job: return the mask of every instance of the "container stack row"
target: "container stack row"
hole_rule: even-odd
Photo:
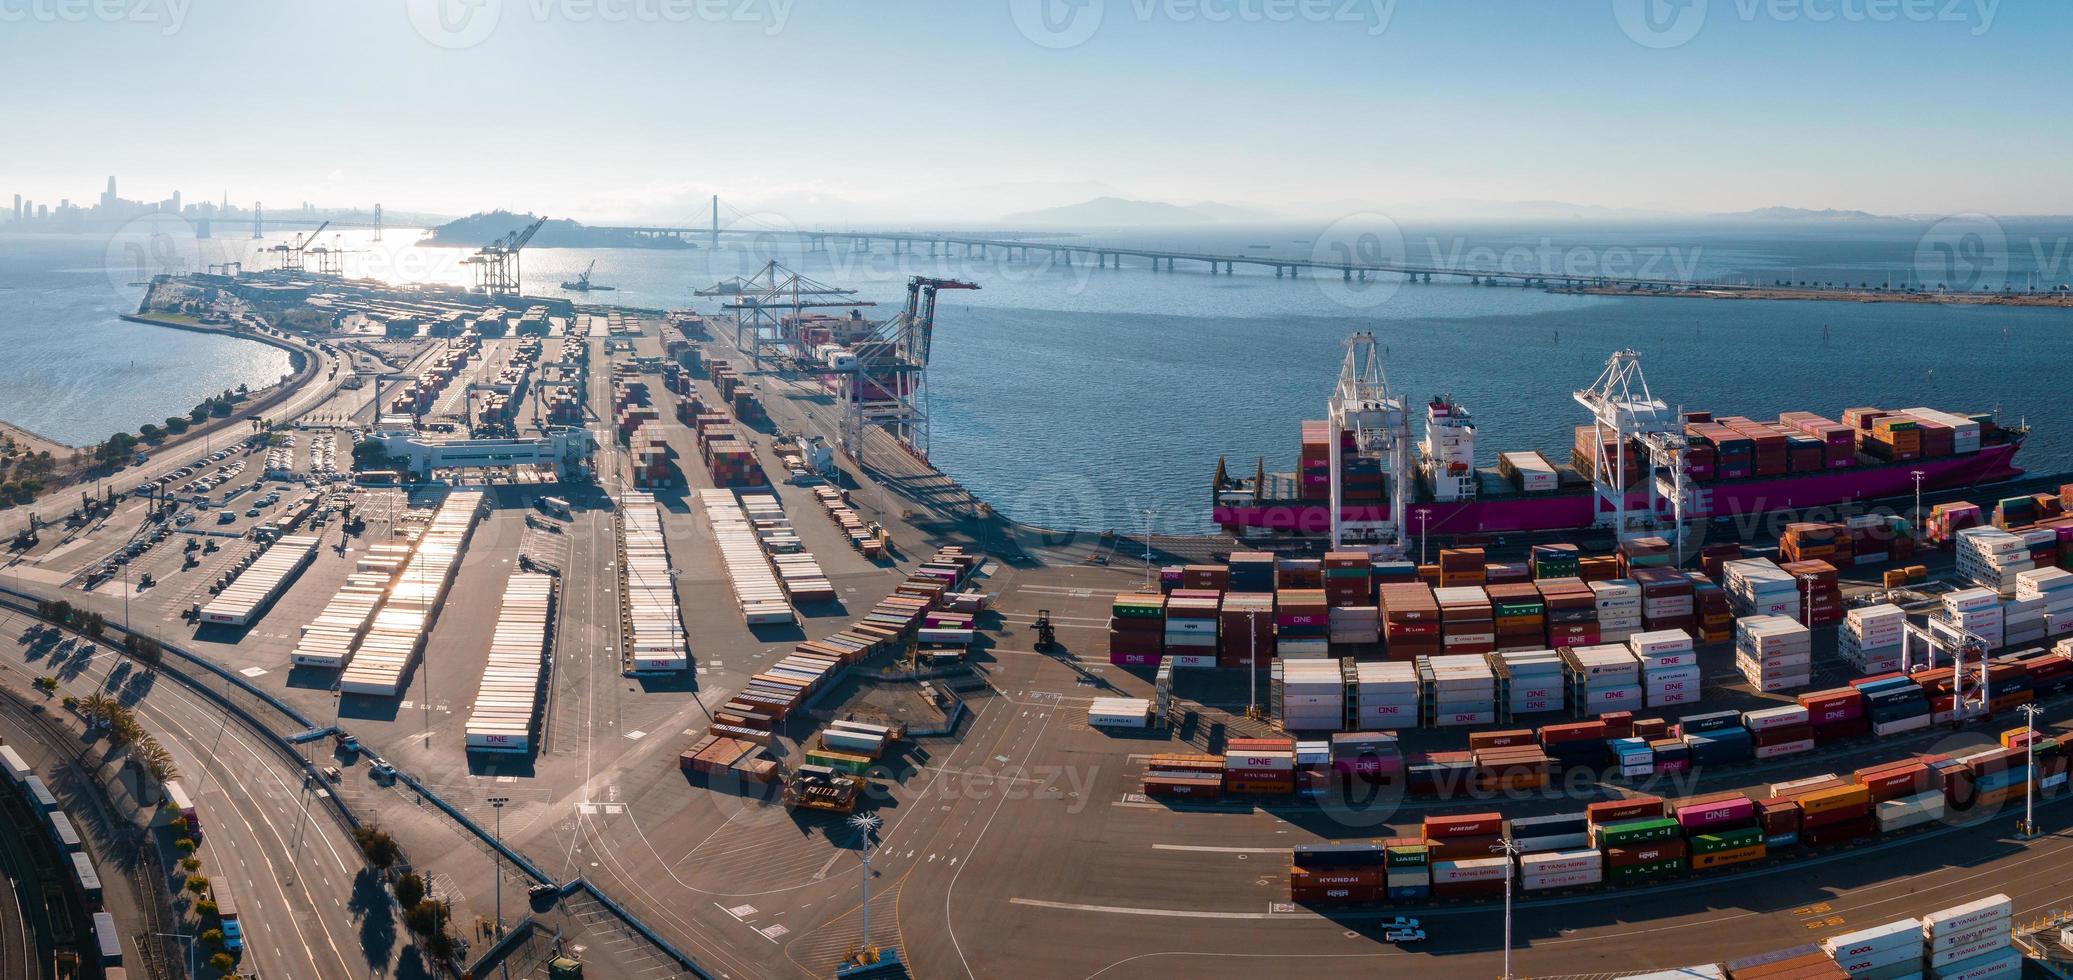
[[[748,625],[788,624],[796,622],[796,615],[766,555],[763,544],[740,501],[731,490],[718,489],[699,491],[699,507],[714,535],[739,609]]]
[[[662,523],[661,511],[651,495],[630,492],[622,499],[619,516],[622,611],[625,648],[621,669],[631,674],[676,672],[689,667],[689,653]]]
[[[412,545],[405,543],[372,545],[314,621],[303,626],[296,646],[290,655],[294,665],[339,669],[347,665],[390,587],[408,559]]]
[[[555,606],[554,577],[523,572],[514,574],[507,583],[488,658],[464,732],[467,751],[527,753],[533,749],[541,697],[548,671]]]
[[[1868,676],[1900,670],[1907,615],[1901,608],[1889,603],[1851,609],[1846,616],[1843,628],[1838,634],[1840,655],[1861,675]]]
[[[200,610],[200,622],[207,624],[249,626],[263,616],[277,598],[310,563],[319,543],[315,535],[289,535],[276,540],[229,585]]]
[[[399,695],[404,680],[416,661],[435,622],[470,535],[485,508],[484,495],[478,492],[453,492],[442,501],[426,527],[418,535],[413,550],[339,679],[341,692],[391,697]]]

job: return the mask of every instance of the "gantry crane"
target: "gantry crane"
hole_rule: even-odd
[[[333,244],[329,246],[318,246],[305,249],[307,255],[316,257],[316,273],[337,277],[342,275],[343,256],[360,252],[343,247],[342,236],[335,235]]]
[[[765,347],[784,341],[781,314],[789,311],[796,326],[801,311],[818,308],[875,306],[875,302],[828,298],[853,296],[858,290],[817,282],[771,260],[755,273],[723,280],[693,293],[702,297],[725,296],[733,300],[722,305],[723,311],[732,311],[736,318],[735,346],[751,354],[756,369],[761,369],[761,356]],[[800,337],[790,338],[793,356],[811,359],[812,352]]]
[[[1576,401],[1593,415],[1591,474],[1594,494],[1593,514],[1595,526],[1611,528],[1620,539],[1653,532],[1665,517],[1671,522],[1676,558],[1682,560],[1684,514],[1688,495],[1684,471],[1687,445],[1680,413],[1652,394],[1643,375],[1637,350],[1623,349],[1612,354],[1592,387],[1572,393]],[[1638,480],[1628,480],[1629,456],[1637,456]],[[1634,491],[1642,491],[1637,502]]]
[[[330,221],[326,220],[305,238],[299,236],[291,243],[281,243],[268,247],[265,251],[273,254],[275,260],[276,268],[289,271],[303,271],[305,254],[309,247],[329,225]]]
[[[462,264],[474,267],[474,285],[491,296],[520,294],[521,290],[520,253],[549,219],[541,217],[522,230],[514,231],[499,239],[483,246],[474,254],[463,259]]]
[[[926,381],[938,292],[942,290],[975,290],[981,287],[968,281],[917,276],[910,278],[903,312],[875,326],[869,339],[853,344],[855,365],[840,372],[840,398],[844,410],[843,447],[855,459],[862,460],[866,424],[885,427],[904,448],[926,463],[929,451],[929,424]]]
[[[1332,547],[1397,545],[1401,542],[1411,477],[1409,418],[1403,398],[1390,395],[1383,367],[1383,360],[1372,332],[1360,331],[1347,338],[1347,352],[1336,387],[1327,404],[1330,470],[1330,501]],[[1347,453],[1379,462],[1388,475],[1388,513],[1347,520],[1343,484]]]

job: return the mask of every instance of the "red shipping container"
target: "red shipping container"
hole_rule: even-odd
[[[1590,804],[1586,808],[1586,818],[1590,823],[1601,825],[1641,819],[1663,818],[1665,811],[1665,801],[1659,797],[1647,796],[1624,800],[1608,801]]]
[[[1872,835],[1876,831],[1873,819],[1868,813],[1849,820],[1817,826],[1802,827],[1801,842],[1808,846],[1825,846],[1843,843]]]
[[[1422,832],[1424,837],[1435,840],[1452,837],[1487,836],[1502,833],[1503,817],[1500,813],[1477,813],[1471,814],[1444,816],[1429,816],[1423,819]]]
[[[1372,903],[1377,900],[1378,890],[1373,887],[1335,888],[1292,888],[1290,897],[1291,901],[1298,904],[1319,905]]]
[[[1681,859],[1687,857],[1687,844],[1681,837],[1626,847],[1615,846],[1604,849],[1607,869],[1668,860]]]
[[[1870,820],[1871,804],[1858,804],[1837,807],[1832,809],[1809,813],[1802,811],[1801,824],[1803,832],[1809,832],[1817,828],[1850,822],[1860,818]]]

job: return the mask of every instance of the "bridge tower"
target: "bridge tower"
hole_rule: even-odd
[[[1332,547],[1397,545],[1401,539],[1411,475],[1409,422],[1404,400],[1389,393],[1382,357],[1373,333],[1361,330],[1345,341],[1347,352],[1337,384],[1326,404],[1331,475],[1329,497]],[[1345,520],[1344,508],[1374,504],[1373,500],[1350,499],[1345,477],[1350,470],[1378,469],[1387,483],[1387,517]]]
[[[257,240],[263,238],[262,227],[262,203],[255,201],[253,208],[253,222],[252,239]]]
[[[383,232],[383,209],[381,203],[376,203],[373,209],[373,230],[372,241],[381,243]]]
[[[1654,532],[1664,519],[1670,520],[1677,559],[1682,562],[1684,513],[1690,497],[1684,470],[1687,445],[1680,413],[1653,396],[1642,373],[1638,351],[1627,348],[1613,353],[1593,386],[1573,393],[1574,399],[1593,414],[1591,474],[1594,493],[1594,525],[1611,528],[1620,539]],[[1636,482],[1644,495],[1639,502],[1632,499]],[[1634,480],[1629,479],[1629,461],[1635,464]]]

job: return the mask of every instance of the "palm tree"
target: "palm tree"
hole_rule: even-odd
[[[153,738],[146,736],[135,747],[133,754],[138,761],[150,774],[153,779],[161,784],[175,780],[179,777],[178,769],[169,752]]]
[[[114,708],[119,707],[118,701],[96,691],[80,700],[81,716],[93,724],[106,722]]]

